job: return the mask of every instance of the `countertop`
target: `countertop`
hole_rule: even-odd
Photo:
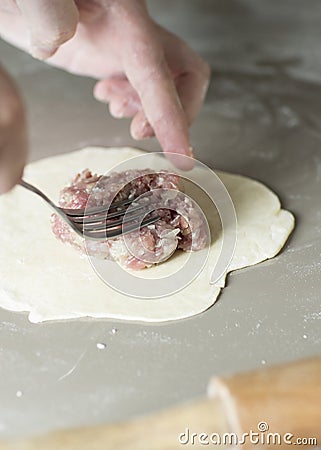
[[[0,436],[21,436],[64,427],[121,420],[168,406],[204,394],[209,379],[213,374],[233,373],[321,353],[321,105],[320,4],[318,0],[267,0],[259,2],[252,0],[168,0],[160,2],[149,1],[154,17],[188,41],[190,45],[207,59],[212,67],[212,81],[205,104],[191,131],[197,158],[214,168],[242,174],[261,180],[280,196],[283,206],[293,212],[297,221],[296,229],[280,255],[259,265],[232,273],[218,302],[206,312],[190,319],[160,325],[99,320],[81,320],[35,324],[29,323],[26,314],[0,310]],[[66,152],[89,145],[120,146],[134,145],[150,150],[160,150],[156,141],[134,142],[129,135],[129,121],[112,119],[105,106],[95,101],[92,96],[93,80],[74,76],[37,61],[6,43],[0,42],[0,59],[19,84],[27,105],[31,140],[30,161],[46,156]],[[99,341],[107,344],[105,349],[96,348]]]

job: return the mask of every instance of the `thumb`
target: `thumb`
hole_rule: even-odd
[[[76,30],[78,22],[78,10],[73,0],[17,0],[19,8],[26,21],[30,34],[30,51],[33,56],[39,59],[45,59],[53,55],[62,44],[72,38]]]

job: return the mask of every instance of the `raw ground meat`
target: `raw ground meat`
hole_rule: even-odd
[[[206,247],[208,240],[204,218],[192,200],[180,191],[180,181],[178,175],[164,171],[155,173],[151,169],[137,170],[130,170],[123,172],[114,172],[107,176],[99,176],[86,169],[76,175],[70,184],[61,191],[59,201],[60,207],[75,209],[107,205],[113,202],[128,198],[133,199],[152,191],[162,208],[156,210],[161,219],[153,224],[127,234],[125,239],[121,236],[116,238],[100,241],[86,240],[86,244],[70,227],[55,214],[52,215],[52,228],[56,237],[63,242],[77,247],[81,252],[97,257],[117,261],[125,267],[137,270],[142,269],[163,261],[173,254],[176,249],[187,251],[195,251]]]

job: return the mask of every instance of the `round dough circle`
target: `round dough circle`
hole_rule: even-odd
[[[170,296],[149,301],[125,296],[107,286],[96,274],[87,257],[83,257],[73,248],[58,241],[52,233],[50,223],[51,209],[35,195],[18,186],[10,192],[0,197],[1,252],[0,257],[0,307],[14,311],[28,311],[30,322],[87,317],[120,319],[149,322],[160,322],[187,318],[202,312],[214,304],[224,284],[223,278],[215,285],[210,285],[211,266],[220,248],[221,238],[216,239],[211,247],[208,263],[198,277],[184,289]],[[289,212],[281,209],[278,197],[261,183],[245,177],[221,172],[216,172],[228,190],[234,204],[238,221],[236,251],[227,272],[255,264],[276,255],[283,246],[294,226],[294,216]],[[51,157],[30,164],[26,167],[24,178],[44,191],[52,200],[57,201],[61,189],[77,172],[87,168],[99,174],[105,173],[120,162],[141,154],[141,150],[130,148],[107,148],[90,147],[70,153]],[[167,261],[173,266],[180,263],[178,256],[174,262]]]

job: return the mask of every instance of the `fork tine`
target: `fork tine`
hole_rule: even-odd
[[[119,218],[125,215],[128,209],[126,208],[121,209],[123,210],[116,211],[112,213],[108,213],[109,209],[106,209],[100,213],[92,216],[86,214],[85,216],[75,216],[69,218],[75,223],[89,224],[108,220],[120,217]],[[133,206],[128,214],[131,214],[143,209],[150,205],[145,204],[141,205]]]
[[[71,209],[58,207],[38,188],[23,180],[18,184],[41,197],[56,213],[63,220],[78,234],[82,237],[86,237],[95,240],[99,240],[113,238],[130,232],[151,224],[161,219],[158,215],[147,218],[140,223],[137,221],[123,228],[122,223],[130,223],[135,219],[143,215],[130,215],[130,214],[151,205],[135,205],[134,199],[127,199],[113,203],[108,206],[82,209]],[[134,203],[134,206],[129,213],[128,219],[124,220],[117,220],[109,224],[106,223],[106,219],[119,218],[125,215],[127,208],[123,207]],[[94,224],[104,222],[104,233],[99,225],[97,228]],[[83,230],[83,223],[91,225],[91,228]],[[107,215],[109,210],[114,210],[117,208],[123,208],[119,211],[115,211]],[[97,216],[97,222],[93,220],[91,216]],[[104,219],[98,216],[105,212]]]
[[[108,217],[104,219],[99,222],[89,223],[79,223],[83,230],[90,231],[102,230],[115,227],[124,224],[136,221],[141,218],[141,219],[146,215],[142,212],[139,213],[134,215],[129,214],[124,218],[122,217],[117,220],[112,220],[114,221],[109,222],[109,217]]]
[[[134,200],[132,199],[126,199],[121,201],[112,203],[110,205],[106,205],[104,206],[81,209],[76,209],[62,208],[63,212],[68,216],[77,217],[84,217],[101,213],[107,212],[111,209],[120,208],[127,205],[131,204]]]
[[[123,227],[119,225],[113,229],[107,229],[103,232],[97,230],[97,231],[91,230],[93,231],[88,231],[84,230],[83,235],[87,238],[94,240],[101,240],[113,238],[120,236],[139,229],[146,226],[156,222],[161,218],[158,216],[154,216],[144,220],[140,223],[135,223],[126,227]],[[80,228],[78,232],[81,232]]]

